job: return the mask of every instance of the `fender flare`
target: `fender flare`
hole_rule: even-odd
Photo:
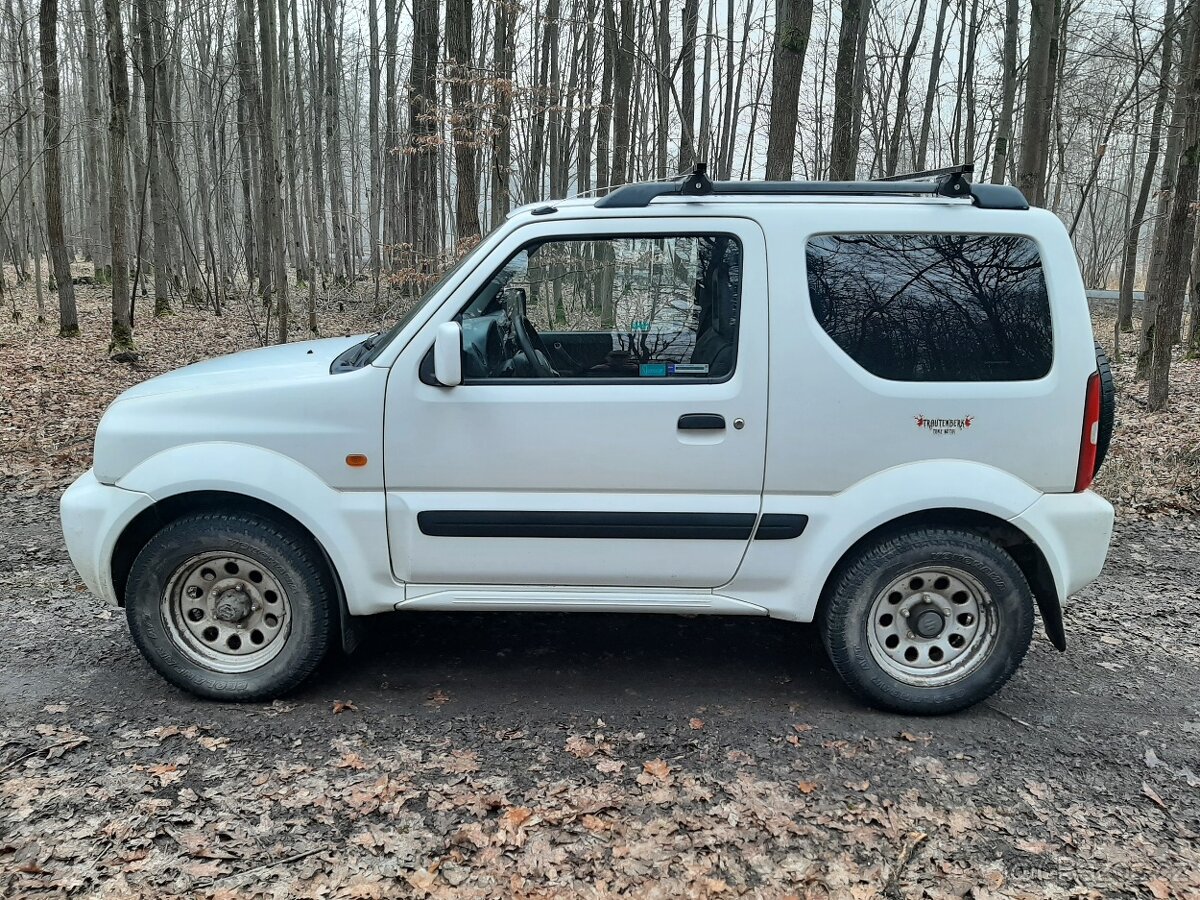
[[[385,494],[382,487],[377,491],[340,491],[331,487],[312,470],[282,453],[255,446],[231,442],[207,442],[175,446],[149,457],[119,479],[116,486],[148,494],[156,503],[187,493],[221,492],[248,497],[284,512],[308,530],[327,557],[342,588],[348,613],[355,616],[393,610],[394,604],[403,598],[403,585],[392,578],[387,545]]]
[[[1062,638],[1059,575],[1053,572],[1044,537],[1014,521],[1044,495],[1022,480],[993,466],[945,458],[906,463],[874,474],[837,493],[825,495],[765,495],[762,513],[808,514],[809,524],[799,541],[753,541],[739,574],[727,589],[730,594],[772,609],[772,616],[799,621],[811,621],[840,563],[865,539],[897,523],[926,517],[931,521],[961,517],[966,528],[984,521],[1005,529],[1037,550],[1023,567],[1030,579],[1050,637],[1057,646]]]
[[[865,515],[852,537],[844,541],[829,571],[830,580],[837,566],[858,543],[872,534],[907,518],[947,516],[950,522],[957,515],[985,517],[1021,536],[1036,552],[1017,560],[1032,588],[1047,636],[1059,651],[1067,649],[1061,602],[1061,573],[1054,571],[1043,536],[1016,521],[1044,495],[1019,478],[992,466],[960,460],[941,459],[918,462],[895,467],[858,482],[842,494],[852,503],[866,503],[880,495],[889,497],[889,504],[872,516]],[[962,523],[967,527],[978,527],[979,519],[974,523],[968,518]]]

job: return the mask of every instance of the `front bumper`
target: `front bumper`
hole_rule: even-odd
[[[101,483],[90,469],[72,483],[60,500],[60,515],[65,540],[71,560],[83,581],[92,593],[106,602],[116,603],[118,599],[112,582],[111,561],[116,542],[125,528],[139,513],[153,505],[154,501],[149,495]]]
[[[1068,597],[1098,577],[1106,560],[1114,523],[1114,509],[1110,503],[1092,491],[1062,494],[1045,494],[1010,522],[1034,540],[1042,551],[1053,576],[1060,604],[1065,610]]]

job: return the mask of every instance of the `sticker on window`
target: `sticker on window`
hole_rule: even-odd
[[[677,363],[670,366],[670,374],[677,375],[707,375],[709,372],[709,364],[687,363]]]
[[[664,377],[668,374],[667,369],[667,364],[663,362],[652,362],[648,363],[641,363],[639,367],[639,375],[643,377]]]

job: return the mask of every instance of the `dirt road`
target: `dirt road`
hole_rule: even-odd
[[[832,896],[943,897],[1200,896],[1200,521],[1121,524],[1106,573],[1067,612],[1070,652],[1059,655],[1040,634],[1019,675],[990,703],[952,718],[918,720],[866,711],[846,694],[824,658],[814,628],[752,619],[592,616],[411,614],[380,621],[356,656],[331,660],[301,693],[270,706],[200,702],[168,686],[144,664],[129,642],[122,614],[90,599],[70,567],[58,532],[55,494],[24,492],[0,480],[0,895],[345,897]]]

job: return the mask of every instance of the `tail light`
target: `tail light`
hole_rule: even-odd
[[[1075,492],[1085,491],[1089,488],[1095,475],[1101,411],[1101,386],[1099,372],[1090,375],[1087,384],[1081,441],[1079,453]]]

